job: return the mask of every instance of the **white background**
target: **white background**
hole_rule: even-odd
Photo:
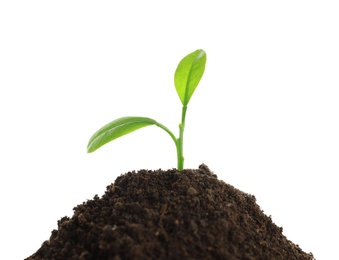
[[[0,259],[22,259],[34,253],[57,226],[57,220],[66,215],[72,216],[72,208],[95,195],[103,195],[105,188],[121,174],[131,170],[176,168],[176,152],[173,142],[165,132],[155,127],[147,127],[111,143],[91,154],[86,154],[86,146],[91,135],[103,125],[121,116],[134,115],[151,117],[165,125],[177,134],[181,110],[181,105],[173,84],[174,71],[180,59],[200,47],[208,53],[205,73],[189,104],[185,135],[185,168],[196,168],[203,162],[222,180],[248,193],[255,195],[260,206],[284,232],[287,237],[307,252],[312,252],[317,259],[338,259],[338,234],[339,112],[339,8],[333,1],[229,1],[1,1],[0,6],[0,196],[1,200],[0,229]]]

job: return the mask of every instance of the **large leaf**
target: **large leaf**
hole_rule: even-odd
[[[206,58],[206,54],[203,50],[199,49],[191,53],[183,58],[180,62],[175,72],[174,81],[176,90],[183,105],[186,106],[194,92],[203,74],[205,69]]]
[[[95,133],[93,135],[90,139],[87,148],[87,152],[89,153],[93,152],[105,144],[115,139],[132,132],[143,127],[156,124],[157,122],[152,119],[144,117],[122,117],[111,122],[101,128]]]

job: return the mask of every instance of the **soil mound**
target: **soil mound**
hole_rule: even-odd
[[[44,242],[39,250],[27,259],[31,260],[42,259],[110,259],[114,260],[135,259],[246,259],[275,259],[314,259],[312,255],[304,252],[282,234],[282,228],[275,226],[270,217],[266,216],[257,204],[254,196],[247,194],[220,180],[210,171],[206,165],[200,165],[199,169],[178,171],[174,169],[165,171],[159,170],[155,171],[141,170],[137,172],[129,172],[118,177],[114,184],[109,185],[104,195],[100,198],[96,195],[93,199],[75,207],[74,214],[71,218],[65,216],[58,221],[58,230],[53,230],[50,239]]]

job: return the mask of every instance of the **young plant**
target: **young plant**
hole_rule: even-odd
[[[105,144],[111,141],[136,130],[151,125],[155,125],[162,129],[170,135],[175,144],[177,152],[177,166],[178,170],[182,170],[184,167],[183,144],[183,139],[187,106],[205,70],[206,54],[203,50],[199,49],[184,57],[179,63],[175,72],[174,79],[175,87],[182,104],[182,109],[181,122],[179,125],[179,136],[178,138],[166,127],[152,118],[130,116],[117,119],[104,126],[94,133],[88,142],[87,151],[89,153],[93,152]]]

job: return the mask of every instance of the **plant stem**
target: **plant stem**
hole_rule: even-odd
[[[187,106],[183,106],[182,109],[182,115],[181,122],[179,125],[179,137],[177,140],[177,146],[178,164],[178,170],[183,170],[184,166],[183,146],[183,137],[185,125],[185,120],[187,108]]]
[[[182,115],[181,122],[179,125],[179,138],[176,138],[174,134],[165,126],[160,123],[157,122],[156,125],[164,130],[170,135],[176,146],[177,154],[177,166],[178,170],[183,170],[184,166],[183,146],[183,137],[185,125],[185,118],[186,116],[187,106],[183,106],[182,109]]]

